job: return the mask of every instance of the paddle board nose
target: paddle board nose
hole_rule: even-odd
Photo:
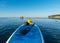
[[[11,36],[7,41],[6,43],[44,43],[44,42],[41,31],[40,30],[38,27],[38,25],[37,27],[35,23],[33,26],[29,25],[24,25],[19,27]],[[18,32],[19,35],[17,35]]]

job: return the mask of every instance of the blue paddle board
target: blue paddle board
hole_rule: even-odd
[[[42,34],[39,27],[35,24],[31,25],[24,25],[24,24],[18,28],[17,29],[10,37],[7,41],[6,43],[44,43],[44,41],[42,35]]]

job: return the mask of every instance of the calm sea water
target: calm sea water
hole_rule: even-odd
[[[48,19],[32,19],[32,21],[38,25],[41,31],[44,38],[45,43],[60,43],[60,20]],[[19,18],[2,18],[1,16],[0,21],[0,43],[6,43],[7,40],[11,35],[19,26],[23,24],[26,19],[23,19],[23,20]]]

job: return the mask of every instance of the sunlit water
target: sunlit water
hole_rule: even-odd
[[[38,25],[41,31],[44,38],[45,43],[60,43],[60,20],[47,19],[32,19],[32,21]],[[0,18],[0,43],[5,43],[7,40],[11,35],[19,26],[23,24],[26,19],[23,19],[23,20],[19,18]]]

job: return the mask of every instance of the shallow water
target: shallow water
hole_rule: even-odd
[[[44,38],[45,43],[60,43],[60,20],[48,19],[32,19],[32,21],[38,25],[41,31]],[[19,26],[23,24],[26,19],[23,19],[23,20],[19,18],[0,18],[0,43],[5,43],[7,40],[11,35]]]

